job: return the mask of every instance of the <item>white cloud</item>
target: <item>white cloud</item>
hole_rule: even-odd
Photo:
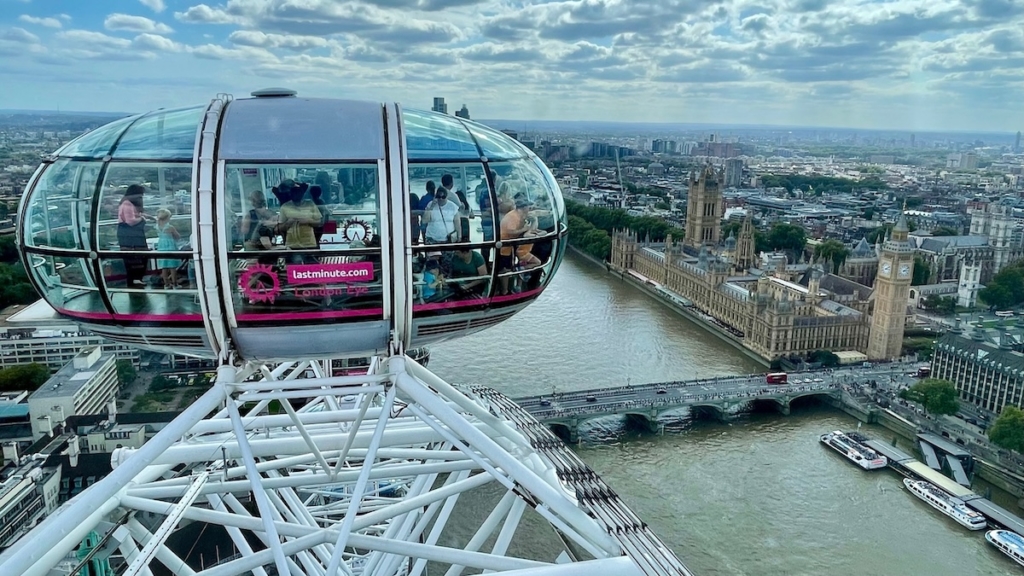
[[[148,33],[144,33],[135,37],[132,43],[133,48],[137,48],[143,50],[148,50],[160,52],[180,52],[185,48],[181,45],[163,36]]]
[[[108,30],[119,30],[143,33],[168,34],[172,33],[173,29],[166,25],[144,17],[116,13],[108,16],[104,22],[104,27]]]
[[[200,58],[215,60],[236,60],[258,62],[277,62],[277,57],[269,51],[262,48],[245,46],[237,48],[228,48],[212,44],[191,47],[190,52]]]
[[[62,28],[62,24],[59,19],[50,17],[36,17],[22,14],[18,19],[19,21],[51,28]]]
[[[21,28],[13,27],[14,28],[0,29],[0,40],[4,41],[21,43],[26,44],[37,44],[41,41],[37,36]]]
[[[162,12],[166,7],[164,0],[139,0],[141,4],[149,8],[155,12],[158,13]]]
[[[224,24],[235,23],[238,19],[228,14],[223,9],[215,9],[203,4],[190,7],[185,12],[175,12],[174,17],[181,21],[191,23]]]
[[[84,30],[69,30],[57,34],[58,37],[71,43],[81,46],[99,49],[121,49],[129,47],[131,42],[127,40],[110,36],[99,32]]]
[[[240,30],[231,33],[227,39],[233,43],[238,45],[268,48],[284,48],[299,51],[329,46],[329,41],[321,37],[292,35],[270,34],[252,30]]]
[[[995,130],[1024,123],[1024,40],[1024,4],[1019,0],[215,0],[172,3],[173,16],[196,45],[189,45],[166,24],[139,16],[110,14],[104,29],[131,32],[122,39],[83,29],[47,45],[23,29],[0,28],[3,53],[26,54],[32,45],[54,61],[130,58],[158,59],[160,73],[183,85],[249,85],[254,77],[288,78],[288,85],[319,86],[326,92],[373,98],[422,98],[423,87],[444,84],[452,100],[465,100],[471,109],[507,117],[596,119],[611,115],[620,120],[756,122],[806,118],[838,125],[883,125],[907,110],[926,110],[937,126],[977,122]],[[169,13],[166,0],[138,0],[147,10]],[[622,106],[624,85],[633,101],[644,105]],[[193,65],[217,82],[196,78]],[[21,22],[39,27],[42,17]],[[898,112],[872,114],[873,108]]]

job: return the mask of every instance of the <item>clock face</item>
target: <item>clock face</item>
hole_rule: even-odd
[[[891,273],[892,265],[890,262],[883,262],[881,266],[881,270],[882,274],[887,276]]]
[[[906,277],[910,275],[910,264],[902,264],[899,268],[898,275],[901,277]]]

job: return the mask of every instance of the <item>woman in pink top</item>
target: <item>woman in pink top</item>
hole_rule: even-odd
[[[118,223],[117,234],[120,250],[125,251],[148,251],[148,246],[146,240],[145,225],[147,220],[152,219],[143,212],[143,195],[146,189],[137,183],[128,187],[120,203],[118,210]],[[122,257],[126,273],[128,287],[143,287],[142,282],[146,272],[148,259],[144,256],[128,255]]]

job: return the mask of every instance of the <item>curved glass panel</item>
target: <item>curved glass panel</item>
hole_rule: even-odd
[[[412,231],[414,244],[476,243],[494,240],[491,195],[482,163],[415,164],[408,167],[411,191],[410,198],[413,220]]]
[[[43,296],[50,305],[59,311],[83,318],[110,318],[109,314],[105,307],[93,280],[91,270],[87,261],[81,258],[63,257],[29,253],[26,259],[28,269],[43,290]]]
[[[499,277],[498,294],[504,295],[535,289],[539,284],[542,274],[534,274],[535,270],[550,264],[554,250],[554,238],[557,234],[556,217],[553,194],[546,180],[546,172],[529,158],[505,163],[492,163],[488,165],[494,170],[497,184],[497,200],[500,217],[499,235],[502,242],[497,262]]]
[[[232,273],[233,301],[236,317],[242,322],[284,317],[293,319],[344,318],[359,320],[383,315],[382,258],[380,247],[380,209],[378,163],[354,164],[316,164],[232,163],[227,166],[225,174],[227,234],[232,251],[229,261]]]
[[[97,248],[101,252],[100,269],[116,318],[132,321],[201,321],[196,298],[195,268],[192,259],[192,223],[191,164],[150,162],[115,162],[109,162],[101,187],[97,224]]]
[[[62,157],[76,157],[101,158],[109,154],[114,144],[121,135],[140,115],[136,115],[115,121],[91,131],[74,140],[56,153]]]
[[[134,162],[128,163],[111,162],[107,167],[99,201],[97,228],[99,250],[156,250],[160,235],[160,226],[157,217],[162,210],[169,212],[169,221],[176,233],[175,244],[178,250],[191,250],[192,223],[191,212],[191,187],[192,171],[191,164]],[[129,198],[127,193],[134,184],[142,187],[142,196]],[[165,242],[164,250],[170,250],[170,244]],[[127,231],[130,226],[138,228]]]
[[[195,291],[172,291],[168,289],[158,289],[142,291],[136,290],[108,288],[107,295],[114,309],[115,318],[132,322],[163,322],[202,321],[203,317]]]
[[[102,163],[98,161],[88,162],[59,160],[47,168],[31,192],[24,216],[24,241],[27,246],[43,246],[55,248],[86,250],[90,248],[91,204]]]
[[[115,159],[142,159],[167,160],[176,159],[192,161],[197,130],[205,107],[194,107],[186,109],[156,112],[142,118],[129,127],[111,155]]]
[[[551,172],[538,157],[533,156],[533,161],[544,176],[548,187],[548,190],[554,202],[555,218],[560,222],[567,225],[567,212],[563,196],[562,197],[561,188]]]
[[[476,139],[478,145],[488,160],[503,160],[526,157],[529,153],[513,139],[505,134],[482,125],[466,121],[465,125]]]
[[[406,109],[401,113],[405,132],[408,160],[458,160],[479,159],[481,154],[467,129],[458,121],[443,114]]]

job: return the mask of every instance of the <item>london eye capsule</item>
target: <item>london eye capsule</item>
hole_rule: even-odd
[[[528,148],[502,133],[462,118],[401,108],[398,104],[299,97],[289,90],[269,89],[243,99],[218,97],[205,106],[157,111],[121,119],[79,137],[46,159],[31,179],[22,202],[18,227],[19,249],[35,287],[58,313],[100,335],[156,351],[214,358],[231,353],[258,361],[385,354],[390,346],[413,347],[459,337],[506,320],[539,296],[554,275],[564,249],[566,210],[557,184],[548,169]]]

